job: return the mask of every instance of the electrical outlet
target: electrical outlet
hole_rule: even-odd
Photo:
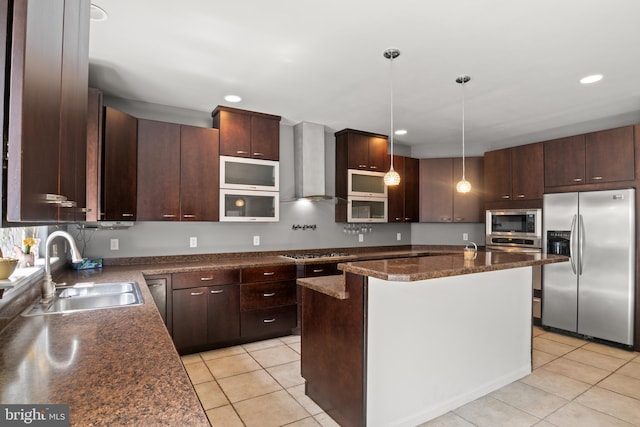
[[[359,242],[363,242],[364,240],[364,234],[358,234],[358,238]]]
[[[468,241],[468,233],[463,233],[462,237],[463,241]]]
[[[190,237],[189,242],[189,247],[192,248],[197,248],[197,237]]]
[[[119,239],[110,239],[110,249],[113,250],[119,250]]]
[[[397,233],[396,237],[397,239],[397,241],[401,241],[402,239],[401,233]]]
[[[255,246],[259,246],[260,244],[260,236],[253,236],[253,245]]]

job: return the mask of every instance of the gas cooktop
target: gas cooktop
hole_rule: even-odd
[[[348,253],[338,252],[332,252],[330,253],[312,253],[290,254],[283,254],[282,256],[286,258],[293,259],[311,259],[320,258],[341,257],[348,256]]]

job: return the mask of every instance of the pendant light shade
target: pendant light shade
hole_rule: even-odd
[[[462,75],[455,79],[457,83],[461,84],[462,88],[462,176],[461,180],[457,183],[456,188],[457,192],[462,193],[467,193],[471,191],[471,183],[465,179],[465,108],[464,87],[465,83],[469,82],[471,78],[467,75]]]
[[[394,169],[393,165],[394,141],[393,137],[394,133],[393,110],[393,77],[392,68],[393,60],[400,55],[400,51],[397,49],[388,49],[383,52],[383,56],[390,60],[390,160],[390,169],[384,176],[384,182],[386,186],[394,186],[399,185],[401,178],[399,174]]]

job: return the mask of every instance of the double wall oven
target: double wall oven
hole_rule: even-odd
[[[542,209],[505,209],[501,210],[486,210],[486,239],[485,243],[487,251],[503,251],[518,252],[541,253],[542,249]],[[533,319],[535,324],[541,325],[541,300],[542,296],[541,275],[541,266],[533,266]]]

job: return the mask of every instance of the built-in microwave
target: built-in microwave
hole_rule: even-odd
[[[384,183],[384,173],[351,169],[348,169],[348,196],[353,197],[366,197],[387,198],[387,187]]]
[[[486,210],[486,242],[487,246],[495,245],[540,248],[542,239],[542,209],[505,209],[501,210]]]
[[[279,191],[279,162],[275,161],[259,159],[234,157],[228,156],[220,156],[220,189],[229,189],[255,191]]]

